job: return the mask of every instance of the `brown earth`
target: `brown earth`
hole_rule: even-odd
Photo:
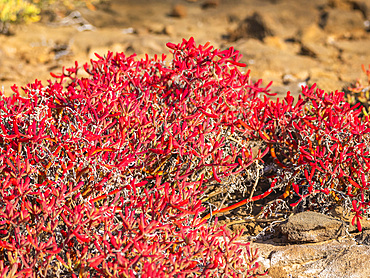
[[[0,35],[0,87],[7,95],[13,94],[10,88],[13,84],[23,86],[37,79],[44,81],[51,78],[49,71],[59,73],[63,67],[72,66],[76,59],[81,65],[95,57],[94,53],[105,54],[109,50],[130,54],[137,53],[139,58],[146,54],[169,54],[165,44],[169,42],[179,43],[184,38],[194,37],[196,42],[202,44],[210,41],[215,47],[223,49],[233,46],[243,54],[242,62],[247,63],[253,80],[263,79],[265,85],[273,81],[272,91],[276,92],[281,99],[289,90],[297,97],[301,85],[317,83],[318,87],[329,91],[345,89],[358,78],[364,78],[360,64],[370,65],[370,0],[207,0],[112,0],[107,4],[98,6],[96,12],[82,7],[74,11],[57,10],[44,13],[41,22],[29,25],[12,26],[10,36]],[[367,232],[370,223],[363,222],[365,233],[360,233],[350,224],[351,215],[343,216],[339,208],[334,208],[325,216],[294,214],[288,219],[284,218],[291,212],[281,207],[281,213],[273,219],[256,219],[265,203],[272,200],[273,196],[253,208],[243,207],[220,217],[220,222],[233,230],[246,229],[246,240],[253,241],[252,246],[260,249],[262,268],[269,269],[269,277],[370,277],[370,267],[366,264],[370,257],[370,236]],[[210,200],[217,207],[223,202],[219,194]]]

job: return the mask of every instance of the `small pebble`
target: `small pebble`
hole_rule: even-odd
[[[178,4],[174,6],[172,10],[171,15],[174,17],[182,18],[186,17],[187,13],[187,10],[185,6],[180,4]]]
[[[202,8],[205,9],[212,8],[216,8],[219,4],[219,0],[208,0],[206,1],[202,4]]]

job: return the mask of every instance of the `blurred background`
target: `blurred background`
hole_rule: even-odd
[[[63,66],[68,67],[74,65],[75,60],[81,65],[96,57],[93,53],[106,54],[108,50],[116,52],[123,52],[127,55],[135,53],[140,57],[162,53],[169,54],[165,44],[169,42],[178,43],[184,38],[194,37],[197,44],[203,44],[209,41],[214,47],[223,49],[233,46],[243,54],[242,60],[251,71],[252,80],[262,79],[265,85],[273,81],[272,91],[277,92],[279,97],[285,96],[287,91],[298,94],[302,85],[317,83],[320,88],[330,91],[343,90],[355,82],[358,77],[367,80],[361,68],[362,63],[368,68],[370,61],[370,0],[195,0],[66,0],[62,1],[44,0],[0,0],[0,88],[7,95],[13,94],[10,88],[15,83],[21,87],[37,79],[44,81],[51,79],[50,72],[59,73]]]

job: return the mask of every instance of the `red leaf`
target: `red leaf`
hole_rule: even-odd
[[[52,254],[56,254],[61,253],[59,252],[63,249],[60,248],[56,248],[58,249],[50,250],[46,250],[47,253]]]
[[[357,217],[357,228],[360,233],[362,230],[361,222],[360,222],[359,218],[363,219],[361,218],[363,217],[359,217],[358,219]]]
[[[89,266],[97,270],[98,270],[97,266],[104,260],[105,255],[103,254],[102,254],[98,256],[90,259],[88,260]]]
[[[91,241],[89,237],[81,235],[78,232],[74,231],[73,232],[73,233],[76,237],[79,242],[82,243],[89,243]]]
[[[166,152],[164,150],[158,149],[149,149],[149,151],[150,151],[157,154],[163,154]]]
[[[357,188],[361,189],[362,188],[358,183],[354,181],[349,177],[348,178],[348,179],[351,184]]]
[[[176,50],[177,49],[177,45],[176,45],[172,43],[168,42],[167,44],[166,42],[166,46],[171,49]]]
[[[240,67],[244,67],[248,66],[244,63],[237,62],[232,60],[227,60],[229,61],[225,61],[233,65]]]
[[[216,170],[214,166],[212,166],[212,169],[214,177],[217,182],[221,182],[221,180],[218,176],[216,172]]]
[[[299,195],[300,195],[299,191],[299,187],[298,184],[297,184],[293,182],[292,181],[292,186],[295,192]]]

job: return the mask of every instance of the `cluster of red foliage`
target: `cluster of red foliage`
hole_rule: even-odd
[[[24,88],[26,98],[20,97],[17,87],[13,87],[15,94],[9,98],[2,96],[0,103],[0,249],[0,276],[17,273],[18,277],[109,277],[175,277],[196,276],[216,277],[220,275],[252,277],[258,269],[257,254],[249,249],[249,245],[236,242],[241,234],[233,235],[223,227],[211,226],[199,217],[205,209],[201,202],[201,195],[206,185],[220,182],[224,177],[239,173],[254,161],[247,153],[246,145],[230,144],[229,136],[236,132],[237,113],[242,113],[243,103],[256,98],[259,93],[267,91],[258,84],[250,84],[248,74],[242,74],[236,67],[239,53],[231,49],[222,52],[207,45],[196,47],[192,39],[177,46],[170,44],[174,57],[169,66],[165,64],[165,57],[136,61],[134,56],[126,57],[123,53],[106,55],[84,67],[90,78],[78,78],[78,66],[65,70],[46,86],[37,81]],[[239,107],[235,113],[230,106]],[[235,159],[241,152],[242,158]]]
[[[328,93],[306,87],[296,103],[289,93],[282,102],[269,100],[268,87],[261,87],[261,80],[253,84],[248,73],[240,73],[239,53],[232,48],[220,52],[208,44],[196,46],[192,38],[177,45],[168,43],[174,59],[166,66],[165,56],[135,60],[134,56],[127,57],[122,53],[110,53],[84,66],[89,78],[78,77],[78,65],[64,71],[46,86],[37,81],[24,88],[26,98],[20,97],[17,86],[13,96],[0,98],[0,272],[2,276],[16,274],[20,277],[109,277],[205,277],[233,276],[255,277],[258,271],[257,253],[238,241],[242,233],[232,234],[223,227],[208,223],[203,199],[205,190],[211,186],[223,187],[228,191],[249,191],[251,197],[212,213],[216,214],[265,197],[275,190],[283,190],[283,195],[275,201],[306,209],[324,211],[335,204],[352,205],[360,229],[359,218],[368,213],[369,199],[369,120],[359,117],[359,110],[345,102],[342,93]],[[254,197],[262,177],[270,182],[269,188]],[[258,145],[258,153],[251,151]]]
[[[359,104],[352,106],[344,100],[344,93],[338,92],[327,93],[314,87],[302,87],[302,92],[295,104],[293,97],[288,93],[282,102],[256,98],[246,105],[252,106],[244,110],[243,116],[237,120],[241,124],[238,131],[242,133],[246,141],[256,141],[263,142],[260,146],[264,154],[268,150],[269,154],[263,158],[265,164],[259,176],[270,179],[271,187],[264,194],[251,197],[225,208],[212,212],[215,214],[228,211],[250,202],[261,199],[274,191],[283,191],[282,195],[264,208],[266,216],[270,215],[279,206],[282,202],[289,205],[297,211],[310,210],[325,212],[337,205],[342,205],[347,213],[350,209],[355,212],[352,225],[356,222],[359,231],[361,231],[360,220],[363,214],[368,215],[370,178],[370,126],[368,117],[362,117]]]
[[[288,197],[286,201],[293,207],[299,206],[303,209],[314,210],[324,212],[334,205],[341,204],[348,211],[352,202],[352,210],[357,212],[351,224],[357,221],[358,230],[362,231],[359,219],[361,214],[368,214],[370,175],[370,127],[368,117],[360,117],[361,109],[358,109],[358,105],[351,107],[344,99],[344,93],[340,92],[326,93],[319,89],[304,87],[297,103],[293,104],[293,98],[288,95],[282,103],[276,102],[266,103],[262,127],[264,131],[262,135],[255,132],[255,136],[266,142],[269,146],[271,155],[274,159],[274,163],[277,167],[274,177],[278,179],[277,185],[286,188],[282,198]]]

